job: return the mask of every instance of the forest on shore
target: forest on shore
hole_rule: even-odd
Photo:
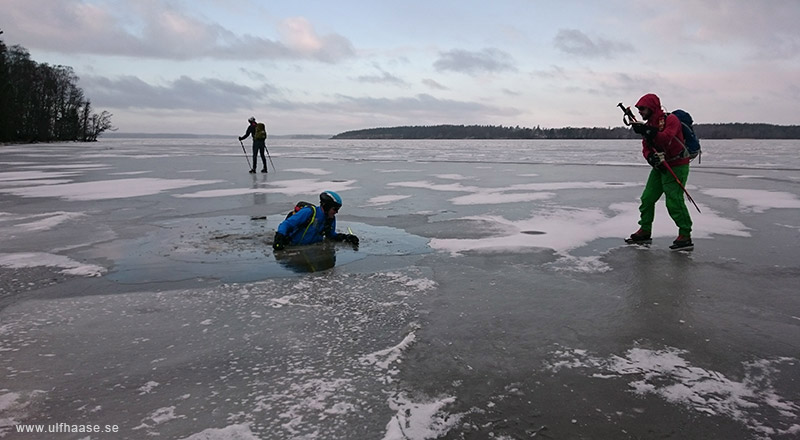
[[[0,38],[0,117],[0,143],[19,143],[65,141],[96,141],[99,135],[108,130],[113,130],[110,112],[104,111],[98,114],[93,111],[90,100],[85,97],[82,89],[77,86],[78,78],[71,67],[58,65],[54,66],[32,60],[28,51],[19,45],[8,47]]]
[[[535,139],[639,139],[640,136],[627,127],[592,128],[580,127],[550,128],[534,128],[481,125],[434,125],[432,126],[407,126],[376,128],[349,131],[337,134],[331,139]],[[721,124],[694,124],[694,130],[699,139],[800,139],[800,126],[794,125],[789,126],[755,123],[723,123]]]

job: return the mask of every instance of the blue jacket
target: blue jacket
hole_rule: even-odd
[[[325,237],[326,221],[325,214],[320,206],[302,208],[280,224],[277,231],[290,239],[290,245],[303,245],[317,243],[323,241]],[[327,236],[331,238],[336,236],[336,218],[330,220],[330,229]]]

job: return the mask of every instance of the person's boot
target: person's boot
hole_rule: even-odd
[[[625,239],[625,242],[629,244],[649,244],[652,242],[651,235],[651,231],[646,231],[640,228],[628,238]]]
[[[693,250],[693,244],[690,237],[686,236],[678,235],[678,237],[674,240],[672,246],[671,244],[670,249],[675,250]]]
[[[267,173],[268,171],[266,167],[264,168],[262,168],[261,172],[263,173]]]
[[[252,173],[256,173],[256,171],[253,167],[253,169],[251,169],[250,168],[249,173],[254,174]]]

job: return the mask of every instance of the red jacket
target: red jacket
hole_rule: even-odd
[[[646,94],[636,103],[636,107],[646,107],[652,110],[652,115],[646,122],[647,125],[655,127],[659,130],[654,141],[656,149],[664,152],[669,165],[674,166],[690,164],[690,157],[681,157],[684,147],[684,138],[682,132],[682,125],[677,116],[671,114],[667,115],[662,109],[659,97],[654,94]],[[646,140],[643,139],[643,156],[646,158],[652,151]]]

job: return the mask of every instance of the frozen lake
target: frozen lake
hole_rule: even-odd
[[[687,187],[703,213],[689,205],[694,222],[694,252],[668,251],[677,231],[660,202],[651,247],[628,247],[621,239],[638,229],[638,199],[649,169],[639,155],[639,141],[380,141],[270,140],[268,148],[277,171],[252,176],[237,139],[116,139],[87,144],[0,146],[0,438],[19,439],[501,439],[554,438],[792,439],[800,437],[800,141],[703,141],[702,164],[693,163]],[[361,247],[318,245],[274,255],[270,246],[277,224],[299,199],[316,203],[322,190],[336,190],[344,199],[337,226],[360,236]],[[65,432],[61,425],[116,427],[117,433]],[[39,425],[44,433],[19,432]]]

